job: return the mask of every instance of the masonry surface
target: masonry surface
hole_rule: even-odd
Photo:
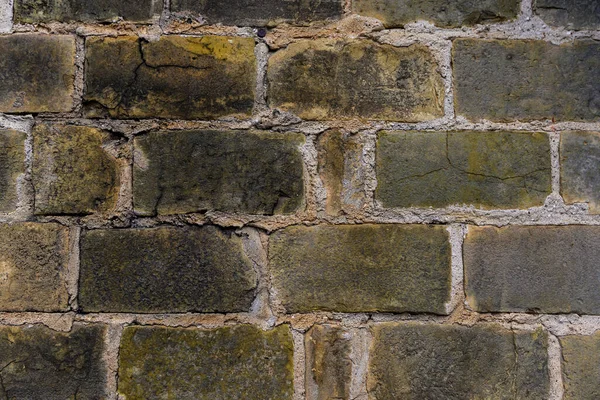
[[[597,399],[600,392],[600,111],[600,3],[595,0],[309,0],[132,0],[0,0],[0,399],[124,399],[376,400],[399,399]]]

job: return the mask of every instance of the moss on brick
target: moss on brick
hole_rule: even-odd
[[[248,325],[209,330],[156,327],[129,327],[124,329],[119,355],[119,392],[129,400],[156,398],[184,398],[220,400],[238,398],[242,393],[245,400],[278,400],[291,399],[293,394],[293,345],[291,332],[288,326],[283,325],[266,332]]]
[[[560,189],[561,195],[566,203],[589,203],[590,212],[596,214],[600,213],[600,176],[597,171],[600,171],[600,134],[596,132],[562,132],[560,142]]]
[[[597,377],[600,375],[600,332],[589,336],[578,336],[572,335],[564,336],[559,338],[562,351],[562,372],[565,391],[564,396],[564,400],[575,400],[592,399],[597,398],[600,394],[600,384]]]
[[[13,211],[17,208],[18,198],[17,188],[19,179],[24,183],[25,163],[25,145],[26,135],[25,133],[12,130],[0,130],[0,212],[9,212]]]

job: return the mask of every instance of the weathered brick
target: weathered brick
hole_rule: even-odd
[[[600,28],[600,3],[596,0],[535,0],[534,5],[535,13],[543,19],[548,25],[558,27],[564,27],[568,29],[580,30],[585,29],[596,29]]]
[[[350,382],[352,371],[352,362],[350,358],[351,349],[350,344],[350,334],[341,328],[329,325],[314,325],[305,337],[306,359],[306,399],[311,400],[350,399]]]
[[[443,115],[443,104],[444,92],[443,85],[434,57],[424,45],[414,45],[404,48],[378,44],[369,40],[341,41],[321,39],[301,41],[291,44],[285,49],[279,51],[269,58],[267,75],[268,79],[268,95],[270,106],[293,112],[302,118],[316,120],[358,118],[413,122],[434,119]]]
[[[485,208],[523,208],[542,205],[551,188],[550,142],[547,135],[541,133],[493,132],[383,132],[378,137],[376,164],[378,186],[376,192],[376,198],[385,207],[440,207],[465,204]]]
[[[230,230],[223,230],[213,226],[205,226],[196,228],[165,228],[87,231],[82,235],[79,298],[80,308],[85,312],[138,312],[142,313],[165,312],[237,312],[248,311],[254,298],[257,277],[250,259],[243,253],[242,239]]]
[[[16,209],[18,200],[17,185],[18,181],[24,178],[25,166],[25,143],[26,135],[25,133],[12,130],[0,130],[0,212],[10,212]]]
[[[105,328],[95,325],[74,324],[70,332],[56,332],[42,325],[27,325],[16,327],[0,326],[0,364],[2,368],[0,379],[0,395],[4,399],[42,399],[53,400],[76,399],[102,399],[110,397],[105,387],[106,367],[102,358]]]
[[[471,227],[465,240],[463,252],[467,301],[474,310],[484,312],[529,312],[595,314],[600,314],[600,286],[597,279],[598,259],[600,259],[600,228],[589,226],[515,226],[502,228],[488,227]]]
[[[97,129],[88,127],[42,123],[36,125],[33,131],[34,148],[33,167],[33,183],[35,190],[35,214],[88,214],[98,211],[108,211],[115,207],[119,191],[119,172],[116,160],[104,151],[102,144],[110,138],[107,133]]]
[[[295,24],[304,24],[316,21],[341,18],[342,10],[342,0],[311,0],[307,1],[271,0],[227,0],[207,0],[203,1],[193,0],[171,0],[171,11],[182,14],[199,14],[206,19],[209,24],[221,23],[227,25],[250,26],[273,26],[283,22]]]
[[[386,27],[391,28],[401,27],[406,24],[420,20],[426,20],[442,27],[459,27],[463,25],[471,25],[488,22],[497,22],[516,18],[520,4],[519,0],[460,0],[456,1],[438,0],[354,0],[353,5],[353,11],[359,14],[380,19]]]
[[[566,132],[561,134],[560,145],[560,166],[561,195],[566,203],[573,203],[588,202],[591,213],[600,213],[600,177],[598,173],[600,166],[600,134],[589,132]]]
[[[125,20],[137,22],[149,22],[153,16],[159,16],[163,7],[163,0],[98,0],[94,1],[78,0],[14,0],[14,18],[16,23],[40,23],[53,21],[66,22],[78,21],[80,22],[113,21],[121,18]]]
[[[559,338],[562,350],[562,367],[564,390],[564,400],[577,400],[594,399],[600,397],[600,383],[597,378],[600,374],[600,333],[596,333],[590,336],[565,336]]]
[[[67,112],[73,108],[75,69],[75,42],[73,37],[64,35],[22,34],[0,36],[0,79],[2,83],[0,87],[0,112],[11,113]]]
[[[149,42],[137,37],[92,37],[86,39],[86,88],[84,97],[86,114],[91,117],[109,116],[123,118],[160,118],[209,119],[229,115],[249,115],[253,107],[256,76],[256,62],[254,54],[254,39],[248,38],[217,36],[191,37],[172,36],[162,36],[159,41]]]
[[[589,41],[580,41],[559,45],[555,45],[545,41],[525,40],[492,40],[458,39],[454,41],[453,54],[455,105],[457,113],[473,120],[486,119],[494,121],[505,121],[518,120],[527,121],[545,119],[584,121],[598,121],[600,113],[600,43]]]
[[[251,400],[276,400],[291,399],[293,395],[293,344],[290,328],[283,325],[266,332],[249,325],[234,326],[210,330],[169,328],[163,327],[128,327],[124,329],[119,356],[118,392],[130,400],[155,398],[200,399],[224,400],[242,397]]]
[[[377,325],[374,329],[374,344],[371,352],[368,382],[369,391],[373,399],[548,399],[549,380],[547,364],[547,335],[540,329],[530,332],[508,330],[496,325],[473,326],[445,325],[407,323]]]
[[[66,287],[69,243],[68,234],[68,229],[56,224],[19,223],[10,225],[6,224],[0,225],[0,288],[0,311],[65,311],[68,307],[69,296]]]
[[[299,147],[305,139],[299,134],[280,134],[268,132],[238,131],[181,131],[177,132],[156,132],[135,138],[134,187],[134,206],[136,213],[143,215],[172,214],[215,210],[256,214],[282,214],[295,212],[304,202],[303,165]]]
[[[447,230],[442,226],[402,225],[358,225],[338,226],[321,225],[312,227],[296,226],[281,230],[271,235],[269,242],[270,267],[273,277],[273,285],[287,311],[292,313],[316,310],[327,310],[343,312],[427,312],[439,314],[446,314],[445,304],[450,297],[450,248]]]

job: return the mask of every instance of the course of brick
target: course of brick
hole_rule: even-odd
[[[600,2],[593,0],[94,0],[0,0],[0,399],[88,400],[197,399],[301,400],[476,399],[589,400],[600,397],[600,27]]]

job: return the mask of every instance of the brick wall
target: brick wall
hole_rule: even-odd
[[[600,83],[600,3],[594,0],[323,0],[319,1],[249,0],[0,0],[0,399],[455,399],[596,399],[600,390]]]

